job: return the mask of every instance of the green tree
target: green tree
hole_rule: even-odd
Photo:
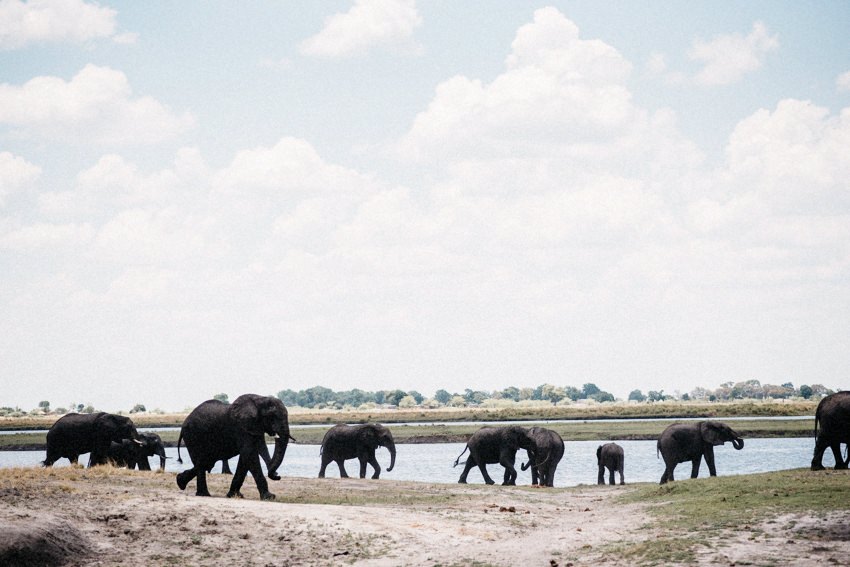
[[[142,412],[146,412],[146,407],[142,404],[136,404],[130,411],[131,414]]]
[[[501,397],[504,399],[510,399],[516,402],[520,401],[520,390],[515,387],[507,387],[501,391]]]
[[[434,399],[441,404],[444,405],[448,404],[452,397],[450,393],[443,389],[440,389],[435,392]]]
[[[576,401],[584,397],[582,391],[573,386],[568,386],[564,388],[565,396],[572,400],[572,401]]]
[[[583,385],[582,392],[584,398],[590,398],[601,391],[595,384],[591,383],[587,383]]]
[[[226,404],[230,403],[229,402],[229,398],[228,394],[224,393],[220,393],[213,396],[213,399],[217,400]]]
[[[665,397],[662,390],[658,391],[649,391],[647,395],[650,402],[664,401]]]
[[[41,401],[38,403],[38,407],[45,413],[49,413],[50,409],[50,402],[45,400],[46,401]]]
[[[417,391],[413,390],[415,391],[410,391],[409,390],[408,395],[412,397],[417,405],[421,404],[424,400],[425,398],[422,394]]]
[[[805,399],[809,399],[813,396],[813,391],[811,387],[807,385],[801,385],[799,389],[800,395],[802,397]]]
[[[628,397],[628,401],[635,401],[642,402],[646,400],[646,396],[645,396],[640,389],[636,389],[631,391]]]

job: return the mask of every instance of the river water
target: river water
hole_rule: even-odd
[[[744,450],[736,451],[728,444],[714,448],[718,476],[743,474],[809,467],[814,447],[814,438],[764,438],[746,439]],[[466,445],[462,443],[397,444],[396,466],[390,473],[385,470],[389,463],[389,452],[385,449],[379,449],[376,456],[383,469],[381,479],[452,483],[457,482],[463,466],[451,467]],[[604,441],[567,441],[565,445],[565,454],[556,472],[555,487],[597,483],[596,448]],[[664,470],[663,460],[656,458],[656,440],[640,441],[623,440],[618,442],[625,450],[625,482],[658,482]],[[319,445],[290,444],[280,474],[285,477],[316,477],[320,466]],[[44,451],[0,451],[0,467],[15,467],[38,466],[45,457]],[[183,465],[176,462],[177,448],[166,448],[168,472],[178,472],[191,466],[187,451],[182,449]],[[488,465],[488,473],[498,484],[504,471],[500,465]],[[676,469],[676,477],[681,480],[690,476],[690,463],[682,463]],[[355,460],[346,461],[346,470],[351,477],[359,475],[359,462]],[[469,474],[468,483],[484,483],[480,473],[475,467]],[[518,484],[531,484],[530,471],[519,471]],[[326,472],[327,477],[339,477],[336,463],[330,463]],[[834,462],[831,451],[827,450],[823,462],[825,466],[832,467]],[[708,468],[703,460],[699,477],[708,477]],[[526,459],[524,450],[517,453],[517,465]],[[62,459],[53,466],[67,466],[68,460]],[[150,460],[151,467],[158,467],[158,457]],[[237,458],[231,459],[231,468],[235,471]],[[82,455],[79,462],[86,463],[89,456]],[[367,466],[367,476],[371,476],[373,470]]]

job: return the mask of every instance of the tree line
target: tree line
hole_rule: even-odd
[[[356,389],[336,391],[320,385],[297,391],[290,389],[281,390],[276,395],[285,405],[313,409],[335,409],[389,406],[404,408],[417,407],[433,408],[446,407],[471,407],[485,405],[496,406],[530,401],[560,404],[589,400],[601,403],[617,401],[613,395],[592,383],[586,383],[580,388],[573,386],[556,386],[548,383],[533,387],[511,387],[490,391],[466,389],[462,392],[450,392],[444,389],[437,390],[432,397],[427,397],[415,390],[406,391],[399,389],[371,391]],[[687,393],[666,393],[662,390],[650,390],[646,393],[639,389],[632,390],[627,397],[628,401],[638,402],[685,401],[693,400],[706,402],[757,399],[819,398],[834,392],[821,384],[794,386],[790,381],[780,385],[762,384],[756,379],[739,382],[724,382],[715,389],[698,387]],[[50,401],[40,401],[37,408],[25,411],[18,407],[0,407],[0,416],[17,417],[27,415],[65,414],[69,412],[90,413],[97,411],[91,404],[70,403],[70,410],[64,407],[51,408]],[[129,410],[130,414],[147,412],[144,404],[136,404]],[[227,404],[230,397],[225,393],[218,393],[212,397]],[[158,409],[153,413],[164,413]]]

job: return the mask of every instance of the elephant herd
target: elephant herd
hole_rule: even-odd
[[[210,496],[205,476],[217,462],[239,457],[227,497],[242,497],[240,490],[248,472],[253,476],[262,500],[274,499],[260,465],[261,458],[265,461],[268,479],[279,480],[277,470],[282,463],[291,437],[286,406],[276,397],[244,394],[228,405],[214,399],[201,403],[184,419],[178,442],[178,463],[181,443],[185,444],[194,465],[175,477],[181,491],[194,479],[198,496]],[[149,471],[148,457],[156,455],[160,460],[160,470],[164,470],[166,457],[161,439],[154,433],[139,433],[130,418],[101,412],[92,414],[68,414],[57,420],[47,433],[47,453],[43,465],[50,466],[61,457],[76,463],[80,454],[90,453],[89,466],[109,463]],[[487,485],[496,483],[487,472],[486,464],[500,464],[504,469],[503,485],[515,485],[517,476],[515,465],[516,452],[526,450],[528,462],[521,465],[522,471],[531,468],[532,484],[551,487],[554,483],[555,471],[564,454],[564,443],[559,434],[544,427],[496,426],[483,427],[472,435],[453,466],[465,465],[458,482],[465,483],[472,468],[477,466]],[[716,476],[714,447],[730,442],[737,451],[743,448],[745,440],[728,425],[713,421],[669,425],[657,440],[657,450],[666,465],[660,484],[673,481],[676,464],[691,461],[691,478],[697,478],[701,461],[705,459],[711,476]],[[329,428],[322,441],[319,477],[324,478],[328,464],[335,461],[342,477],[348,477],[343,461],[358,458],[360,466],[359,477],[365,479],[367,464],[373,468],[372,479],[378,479],[382,469],[375,458],[376,449],[382,446],[390,450],[391,460],[387,472],[395,466],[396,450],[391,431],[380,424],[340,425]],[[823,470],[822,457],[827,447],[833,451],[836,469],[848,469],[850,457],[841,455],[840,444],[850,444],[850,390],[823,397],[817,408],[815,418],[815,450],[810,469]],[[607,443],[597,448],[598,484],[604,484],[607,469],[610,484],[615,484],[615,473],[619,474],[620,484],[624,484],[624,450],[615,443]],[[275,438],[274,453],[270,457],[265,435]],[[459,460],[469,451],[464,463]]]

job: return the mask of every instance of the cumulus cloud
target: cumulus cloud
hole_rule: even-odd
[[[300,49],[301,53],[312,56],[333,58],[359,55],[375,47],[390,45],[411,45],[414,30],[423,22],[413,0],[357,0],[348,12],[335,14],[326,20],[325,26],[319,33],[302,42]]]
[[[88,64],[68,82],[59,77],[43,76],[34,78],[21,85],[0,84],[0,123],[12,127],[17,134],[28,137],[43,138],[56,141],[117,144],[134,143],[154,143],[176,136],[190,128],[195,121],[189,113],[177,115],[157,100],[147,96],[134,97],[127,77],[120,71]]]
[[[739,34],[721,35],[709,41],[696,40],[693,44],[688,56],[693,60],[702,63],[705,67],[693,78],[697,84],[708,86],[728,85],[738,81],[745,75],[762,67],[767,54],[779,48],[779,40],[777,35],[771,35],[763,22],[755,22],[751,31],[746,37]]]
[[[24,159],[9,152],[4,151],[0,153],[0,207],[4,202],[4,198],[14,192],[34,182],[41,175],[41,169],[37,166],[28,162]]]
[[[135,36],[126,34],[115,35],[116,21],[116,10],[81,0],[30,0],[26,2],[19,0],[1,0],[0,5],[0,50],[9,50],[18,49],[34,43],[61,42],[80,43],[95,39],[112,37],[119,43],[135,42]]]

